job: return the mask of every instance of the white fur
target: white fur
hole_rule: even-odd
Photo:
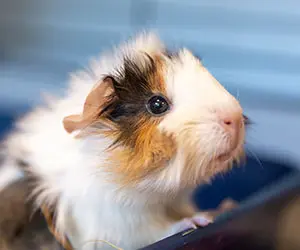
[[[142,34],[133,42],[122,46],[111,55],[104,55],[98,60],[94,60],[89,71],[76,73],[71,78],[71,85],[65,97],[50,102],[46,108],[37,109],[17,123],[18,130],[9,137],[6,143],[11,158],[21,157],[30,163],[30,170],[42,179],[37,188],[37,204],[47,203],[51,206],[55,201],[57,216],[57,225],[60,232],[67,235],[76,249],[94,249],[94,244],[88,244],[83,247],[84,242],[95,240],[106,240],[124,249],[135,249],[146,245],[165,237],[174,222],[166,216],[166,206],[172,201],[168,197],[171,192],[175,198],[181,192],[181,184],[188,185],[186,178],[183,174],[185,165],[184,150],[179,147],[178,153],[174,160],[159,174],[143,181],[134,189],[123,189],[109,180],[110,177],[105,170],[105,160],[107,156],[104,152],[111,142],[106,138],[90,137],[75,140],[73,135],[67,134],[62,125],[62,121],[65,116],[81,112],[85,98],[94,85],[106,74],[113,72],[116,68],[121,67],[124,55],[138,61],[142,66],[144,61],[139,57],[139,52],[143,51],[149,54],[158,53],[165,49],[163,45],[154,34]],[[213,110],[221,108],[235,109],[240,107],[233,97],[227,92],[187,50],[183,50],[176,62],[170,62],[165,74],[168,96],[174,103],[173,109],[164,119],[160,125],[161,130],[171,133],[185,134],[187,122],[199,122],[188,133],[187,141],[194,144],[202,157],[212,154],[222,134],[216,126],[216,119]],[[98,243],[99,249],[112,249],[108,244]],[[1,175],[0,182],[2,186],[6,183]],[[14,172],[13,168],[7,172],[7,176]],[[197,175],[201,176],[199,165]],[[202,174],[204,182],[207,175]]]
[[[18,180],[23,178],[24,176],[23,172],[17,167],[13,164],[11,164],[7,162],[6,161],[3,165],[3,166],[0,171],[0,191],[4,189],[4,188],[8,186],[12,183]]]

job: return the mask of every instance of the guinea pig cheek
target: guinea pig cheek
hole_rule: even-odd
[[[116,178],[114,181],[122,185],[135,185],[144,180],[149,176],[161,171],[167,166],[169,161],[173,158],[177,149],[172,135],[168,135],[158,129],[157,122],[150,121],[148,117],[148,121],[142,123],[134,133],[130,135],[130,139],[134,141],[133,146],[129,146],[124,144],[119,147],[113,148],[110,152],[109,162],[113,164],[110,170]]]
[[[194,178],[208,179],[217,173],[226,171],[231,167],[233,160],[238,160],[243,153],[244,135],[244,128],[242,123],[238,135],[234,138],[234,142],[232,142],[231,137],[215,119],[215,114],[208,111],[203,111],[203,113],[198,112],[197,117],[193,115],[188,116],[187,113],[183,114],[172,114],[160,123],[161,130],[173,135],[177,145],[178,151],[174,161],[174,165],[182,165],[182,176],[190,180]],[[188,117],[189,118],[181,119],[184,117]]]

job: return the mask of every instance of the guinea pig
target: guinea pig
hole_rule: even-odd
[[[194,188],[209,181],[219,173],[228,171],[234,162],[243,157],[245,130],[245,121],[240,104],[209,72],[189,50],[184,48],[170,52],[156,34],[144,32],[128,42],[92,61],[88,70],[75,73],[71,76],[69,88],[64,96],[50,100],[44,105],[34,110],[16,123],[16,130],[9,135],[4,143],[13,169],[10,175],[12,181],[25,175],[31,176],[35,187],[32,193],[36,205],[49,215],[55,234],[68,248],[81,249],[111,249],[112,244],[121,249],[130,250],[140,248],[190,227],[207,225],[212,218],[207,218],[192,205],[190,195]],[[23,161],[28,168],[17,171],[19,161]],[[10,183],[9,178],[2,180],[1,187]]]

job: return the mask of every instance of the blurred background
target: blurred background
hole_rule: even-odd
[[[10,127],[11,121],[34,105],[41,101],[40,92],[61,93],[70,72],[87,66],[89,59],[143,29],[155,29],[170,47],[186,46],[203,59],[204,64],[227,89],[241,101],[247,115],[253,122],[248,132],[247,145],[250,163],[255,165],[257,170],[267,169],[266,176],[278,169],[277,164],[287,164],[300,169],[300,0],[254,0],[250,1],[232,0],[90,0],[83,1],[75,0],[53,0],[49,1],[33,0],[0,0],[0,125],[2,136]],[[245,175],[247,167],[240,171],[244,173],[243,180],[250,179],[249,183],[253,183],[263,174]]]

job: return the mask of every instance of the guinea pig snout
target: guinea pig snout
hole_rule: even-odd
[[[242,112],[238,111],[226,112],[218,111],[217,114],[219,123],[223,128],[225,132],[229,134],[232,138],[238,137],[239,132],[241,129],[243,125],[243,117]]]
[[[234,151],[240,144],[241,140],[243,140],[242,136],[243,124],[244,119],[243,116],[242,111],[238,109],[234,110],[228,110],[230,111],[218,110],[216,113],[218,122],[222,129],[228,139],[228,146],[226,150],[220,155],[227,155]]]

